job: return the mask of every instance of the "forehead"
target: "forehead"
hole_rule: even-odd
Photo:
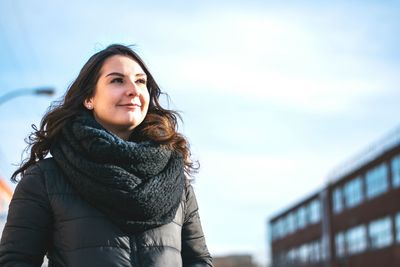
[[[100,72],[101,75],[106,75],[111,72],[118,72],[124,74],[133,74],[144,73],[144,71],[137,61],[127,56],[119,55],[115,55],[110,57],[105,60],[101,69]]]

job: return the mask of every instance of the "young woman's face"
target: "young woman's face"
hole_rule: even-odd
[[[134,60],[129,57],[119,55],[115,55],[105,60],[100,72],[100,76],[95,89],[94,95],[90,98],[86,100],[84,104],[88,109],[92,110],[95,118],[103,127],[117,135],[123,139],[127,140],[130,134],[144,119],[147,113],[150,98],[147,86],[147,76],[139,64]]]

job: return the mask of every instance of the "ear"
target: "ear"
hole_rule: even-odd
[[[89,99],[85,99],[83,104],[88,110],[92,110],[93,108],[93,103],[92,98],[87,98]]]

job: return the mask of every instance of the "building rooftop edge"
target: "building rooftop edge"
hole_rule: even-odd
[[[280,209],[280,211],[273,214],[267,218],[267,224],[273,221],[301,205],[306,202],[314,198],[318,195],[330,185],[349,175],[385,153],[386,152],[400,145],[400,125],[399,125],[387,134],[375,141],[368,147],[337,166],[333,168],[333,170],[328,173],[327,179],[327,183],[323,186],[312,193],[307,195],[307,197],[302,198],[298,201],[284,209]]]
[[[397,127],[373,143],[365,149],[350,158],[332,169],[327,176],[328,183],[333,183],[339,180],[344,177],[349,175],[385,153],[386,152],[399,145],[400,145],[400,126]]]

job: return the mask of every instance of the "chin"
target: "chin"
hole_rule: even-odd
[[[143,119],[134,119],[136,120],[131,120],[123,125],[127,126],[126,127],[132,130],[138,126],[143,122]]]

